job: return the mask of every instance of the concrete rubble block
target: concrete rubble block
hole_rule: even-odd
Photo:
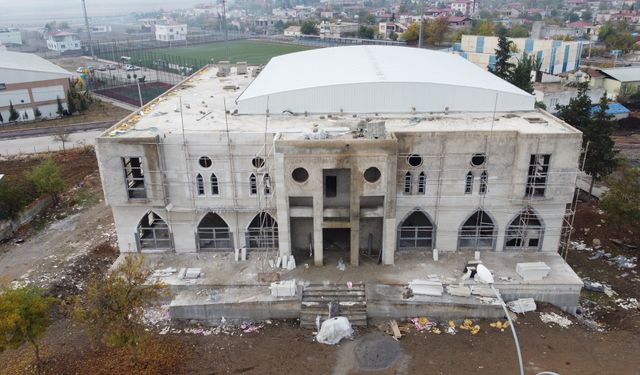
[[[492,289],[487,285],[482,284],[478,285],[473,285],[471,288],[471,294],[474,295],[482,297],[495,297],[496,295]]]
[[[240,251],[241,255],[241,259],[242,261],[246,261],[247,259],[247,249],[243,247]]]
[[[290,297],[295,296],[296,292],[296,283],[295,278],[291,280],[287,280],[276,282],[272,282],[270,285],[271,295],[275,297]]]
[[[281,268],[284,269],[288,268],[287,267],[288,261],[288,256],[284,255],[286,256],[282,256]]]
[[[194,279],[198,278],[201,274],[201,268],[187,268],[185,273],[184,275],[184,279]]]
[[[296,264],[295,259],[292,255],[288,257],[287,268],[287,270],[292,270],[296,268]]]
[[[546,263],[542,262],[532,262],[528,263],[517,263],[516,268],[516,272],[526,281],[530,281],[541,280],[546,277],[549,273],[551,269]]]
[[[446,291],[447,289],[447,293],[453,296],[467,297],[471,296],[471,288],[463,285],[448,285]]]
[[[248,74],[247,73],[247,62],[245,61],[240,61],[236,63],[237,74],[240,75]]]
[[[507,305],[509,309],[515,313],[523,313],[533,311],[535,311],[537,308],[536,304],[533,298],[522,298],[512,301],[508,302]]]
[[[417,279],[413,280],[409,283],[409,287],[413,292],[413,294],[418,295],[441,296],[444,290],[442,283],[438,280],[423,280]]]

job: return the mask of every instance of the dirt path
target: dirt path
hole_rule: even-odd
[[[64,270],[64,266],[71,259],[84,253],[98,243],[108,240],[114,233],[113,221],[110,209],[100,202],[90,207],[79,210],[59,221],[55,221],[39,232],[25,239],[24,243],[16,244],[14,240],[0,245],[0,285],[5,282],[10,282],[19,278],[25,278],[44,286],[54,279],[56,275]]]

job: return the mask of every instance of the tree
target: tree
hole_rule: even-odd
[[[412,22],[401,35],[402,40],[410,42],[415,41],[419,39],[420,30],[420,26],[419,22]]]
[[[444,40],[446,35],[449,31],[449,25],[448,21],[446,17],[438,17],[438,18],[425,24],[424,29],[426,33],[426,37],[425,39],[428,43],[437,45],[442,43]]]
[[[358,28],[357,35],[358,38],[367,39],[373,39],[375,35],[375,30],[371,27],[369,27],[362,25]]]
[[[94,343],[101,341],[110,347],[127,347],[131,350],[133,362],[137,359],[137,354],[142,348],[147,335],[143,322],[144,307],[148,304],[167,296],[169,291],[165,284],[157,280],[147,283],[152,271],[144,265],[144,257],[127,256],[120,265],[107,275],[99,275],[87,286],[85,295],[76,297],[74,302],[73,317],[85,326],[88,334]]]
[[[389,39],[393,41],[397,41],[399,37],[399,35],[397,33],[393,32],[392,31],[389,35]],[[1,123],[1,119],[0,121]]]
[[[640,223],[640,168],[622,168],[620,178],[609,178],[608,185],[609,190],[602,196],[600,206],[607,212],[608,220],[612,225],[620,226],[626,224],[637,227]]]
[[[585,139],[588,143],[585,159],[585,172],[592,176],[589,192],[590,195],[593,188],[594,182],[612,173],[617,165],[616,152],[614,149],[615,142],[611,139],[611,134],[615,127],[615,123],[611,120],[613,116],[607,113],[608,107],[608,99],[605,92],[600,99],[599,103],[583,133]]]
[[[61,175],[60,169],[52,158],[49,158],[44,160],[30,171],[27,175],[28,180],[32,182],[35,186],[39,195],[51,195],[54,201],[57,205],[59,194],[64,191],[64,181]]]
[[[523,53],[522,59],[518,59],[518,62],[513,69],[509,74],[508,79],[509,82],[523,90],[531,94],[533,94],[534,89],[531,80],[531,73],[534,68],[534,63],[533,58],[525,53]]]
[[[34,111],[34,117],[37,119],[41,118],[42,114],[40,110],[36,107]]]
[[[593,19],[593,15],[590,10],[586,10],[582,12],[581,17],[582,21],[591,22]]]
[[[514,38],[526,37],[530,36],[528,31],[524,26],[520,25],[513,25],[512,27],[508,29],[508,36]]]
[[[494,66],[489,68],[489,71],[501,78],[507,81],[513,68],[514,68],[514,64],[509,61],[511,57],[511,48],[512,42],[508,40],[504,34],[501,34],[498,38],[498,46],[495,51],[496,61]]]
[[[19,114],[14,107],[11,101],[9,103],[9,117],[8,121],[10,122],[14,122],[18,120],[19,118]]]
[[[65,110],[59,97],[56,98],[57,104],[57,109],[56,113],[60,116],[64,116]]]
[[[61,142],[63,147],[63,152],[67,151],[66,150],[65,147],[65,143],[69,141],[70,137],[70,134],[65,127],[58,127],[53,138],[57,141]]]
[[[493,36],[495,32],[495,24],[490,20],[481,20],[473,27],[472,32],[473,35],[488,36]]]
[[[317,24],[312,20],[308,20],[303,23],[302,22],[301,28],[300,30],[302,34],[307,35],[318,35],[319,33],[319,29],[318,31]]]
[[[40,369],[41,362],[38,339],[43,335],[50,323],[50,311],[53,299],[43,295],[42,291],[32,286],[23,286],[15,288],[5,288],[0,293],[0,352],[8,348],[17,349],[25,343],[29,343],[33,347],[37,365]]]
[[[591,113],[592,102],[588,95],[588,82],[583,82],[578,84],[577,96],[571,98],[567,105],[557,105],[556,107],[558,116],[566,122],[584,133],[591,119],[590,113]],[[586,143],[583,137],[583,147]]]

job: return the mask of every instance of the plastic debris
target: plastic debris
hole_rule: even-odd
[[[265,327],[264,326],[263,324],[254,325],[256,324],[242,324],[240,328],[241,328],[244,333],[249,333],[256,332]]]
[[[340,342],[344,338],[348,338],[352,336],[353,330],[349,321],[346,317],[341,316],[325,320],[322,324],[320,329],[316,337],[317,342],[330,345],[334,345]]]
[[[625,299],[616,299],[615,302],[618,306],[625,310],[634,309],[638,309],[640,308],[640,304],[636,298],[629,298]]]
[[[637,265],[637,257],[626,257],[622,255],[619,255],[611,259],[611,260],[614,264],[620,268],[628,269],[635,268]]]
[[[543,322],[548,324],[550,323],[554,323],[558,325],[563,328],[567,328],[573,324],[569,319],[557,314],[553,312],[549,313],[540,313],[540,318]]]
[[[424,317],[416,317],[412,319],[411,320],[411,321],[414,325],[416,331],[420,332],[424,330],[429,330],[435,325],[434,323],[429,321],[428,318]]]
[[[502,330],[503,331],[510,326],[508,321],[501,322],[503,321],[498,320],[498,321],[490,323],[490,327]]]
[[[337,267],[340,271],[344,271],[346,270],[346,266],[342,258],[340,258],[338,262]]]

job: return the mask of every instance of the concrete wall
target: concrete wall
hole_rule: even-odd
[[[369,232],[374,234],[374,249],[381,246],[384,264],[393,264],[398,226],[412,210],[421,209],[431,217],[435,227],[434,246],[443,251],[455,251],[458,247],[458,231],[463,222],[478,209],[483,209],[495,224],[494,251],[503,251],[506,227],[525,207],[530,206],[544,224],[545,236],[539,250],[547,252],[557,252],[565,207],[572,199],[576,168],[580,151],[581,135],[568,129],[566,133],[548,134],[524,134],[516,131],[434,132],[397,132],[384,139],[352,139],[304,140],[301,134],[266,134],[267,153],[264,152],[265,133],[231,133],[228,140],[225,132],[210,131],[205,134],[186,134],[184,141],[181,134],[152,135],[152,131],[133,133],[126,137],[100,137],[96,143],[106,201],[112,206],[121,252],[136,251],[136,228],[142,217],[151,209],[169,225],[175,252],[196,252],[197,225],[207,212],[217,212],[229,226],[236,247],[245,247],[245,231],[258,212],[267,210],[278,222],[280,255],[288,255],[294,250],[308,250],[308,234],[312,231],[316,265],[323,263],[323,228],[349,228],[351,233],[351,264],[359,264],[358,249],[366,249]],[[550,168],[545,197],[530,199],[524,196],[531,154],[550,154]],[[128,199],[121,157],[142,157],[147,199]],[[349,198],[329,207],[323,191],[323,175],[336,168],[350,172]],[[362,174],[370,167],[377,167],[382,175],[378,181],[367,183]],[[412,194],[403,193],[404,174],[408,171],[414,174]],[[292,177],[293,169],[304,167],[310,176],[303,182],[296,182]],[[426,193],[417,194],[417,178],[421,171],[427,173]],[[470,165],[474,153],[486,153],[486,163],[478,168]],[[219,195],[209,193],[209,177],[212,172],[218,177]],[[473,193],[465,194],[465,176],[470,170],[474,175]],[[489,175],[486,195],[479,192],[480,176],[485,169]],[[409,154],[421,155],[423,164],[413,167],[406,162]],[[198,173],[205,178],[205,195],[198,195],[196,181]],[[258,176],[258,194],[251,194],[249,184],[250,174]],[[265,195],[262,179],[267,172],[271,178],[271,195]],[[257,155],[265,158],[265,165],[259,169],[252,165],[252,159]],[[211,158],[211,166],[205,168],[198,163],[202,155]]]

